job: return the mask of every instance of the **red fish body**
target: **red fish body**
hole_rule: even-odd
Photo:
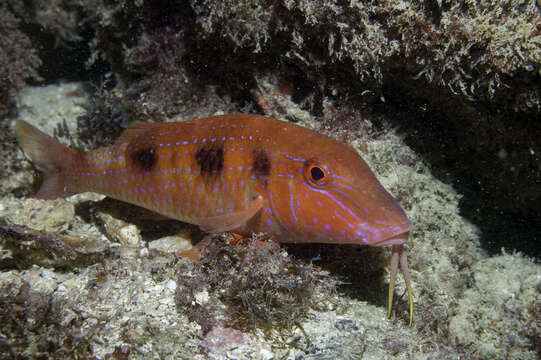
[[[302,127],[262,116],[238,114],[219,116],[179,123],[137,124],[126,130],[113,146],[86,152],[80,152],[67,148],[23,121],[17,121],[15,128],[21,146],[44,173],[45,180],[37,196],[50,199],[87,191],[96,192],[141,206],[171,218],[198,225],[207,232],[231,231],[248,235],[255,232],[266,232],[279,242],[357,243],[375,246],[393,245],[389,299],[391,303],[395,276],[399,261],[405,277],[410,300],[410,322],[412,301],[407,269],[406,254],[402,246],[412,225],[398,203],[383,188],[366,164],[353,148],[326,136]]]

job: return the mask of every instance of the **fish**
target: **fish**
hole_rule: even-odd
[[[390,318],[395,284],[399,265],[403,275],[409,299],[409,325],[413,318],[413,296],[408,272],[407,253],[404,246],[413,225],[397,201],[385,190],[367,164],[353,147],[323,134],[288,122],[253,114],[229,114],[182,122],[137,123],[126,129],[112,146],[84,152],[69,148],[23,120],[15,121],[14,129],[21,148],[43,174],[43,182],[35,197],[46,199],[54,199],[88,191],[98,193],[142,207],[166,217],[197,225],[204,231],[211,233],[231,232],[246,236],[263,232],[280,243],[323,243],[392,246],[391,265],[388,299],[388,314]]]

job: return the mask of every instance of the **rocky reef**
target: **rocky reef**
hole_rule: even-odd
[[[3,325],[0,358],[47,358],[53,356],[87,358],[237,358],[241,359],[414,358],[536,359],[541,351],[541,270],[535,259],[541,252],[540,140],[541,17],[537,1],[377,1],[157,1],[7,0],[0,7],[0,96],[2,169],[0,187],[0,321]],[[25,119],[69,145],[83,150],[110,144],[133,122],[180,121],[233,111],[259,113],[304,125],[353,145],[416,224],[407,243],[415,301],[414,327],[407,328],[408,302],[398,296],[391,321],[386,318],[386,293],[389,250],[342,245],[237,246],[218,236],[206,262],[198,266],[176,256],[205,236],[197,228],[176,222],[146,219],[138,209],[90,193],[52,201],[32,199],[35,170],[16,146],[10,126],[13,119]],[[401,281],[396,294],[405,291]]]

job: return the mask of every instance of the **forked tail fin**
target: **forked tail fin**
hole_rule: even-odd
[[[19,144],[28,157],[29,156],[38,169],[43,172],[43,182],[36,196],[37,198],[46,199],[54,199],[71,195],[75,193],[69,186],[69,179],[66,175],[66,170],[70,167],[77,152],[62,144],[50,136],[42,132],[35,127],[22,120],[18,120],[14,126],[15,133]]]

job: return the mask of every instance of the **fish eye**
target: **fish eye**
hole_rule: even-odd
[[[326,167],[322,164],[314,160],[310,160],[305,163],[304,170],[304,175],[306,179],[310,184],[315,185],[322,185],[326,184],[329,179],[329,173]]]
[[[313,180],[318,181],[325,177],[325,175],[323,171],[320,167],[314,166],[310,168],[310,173]]]

